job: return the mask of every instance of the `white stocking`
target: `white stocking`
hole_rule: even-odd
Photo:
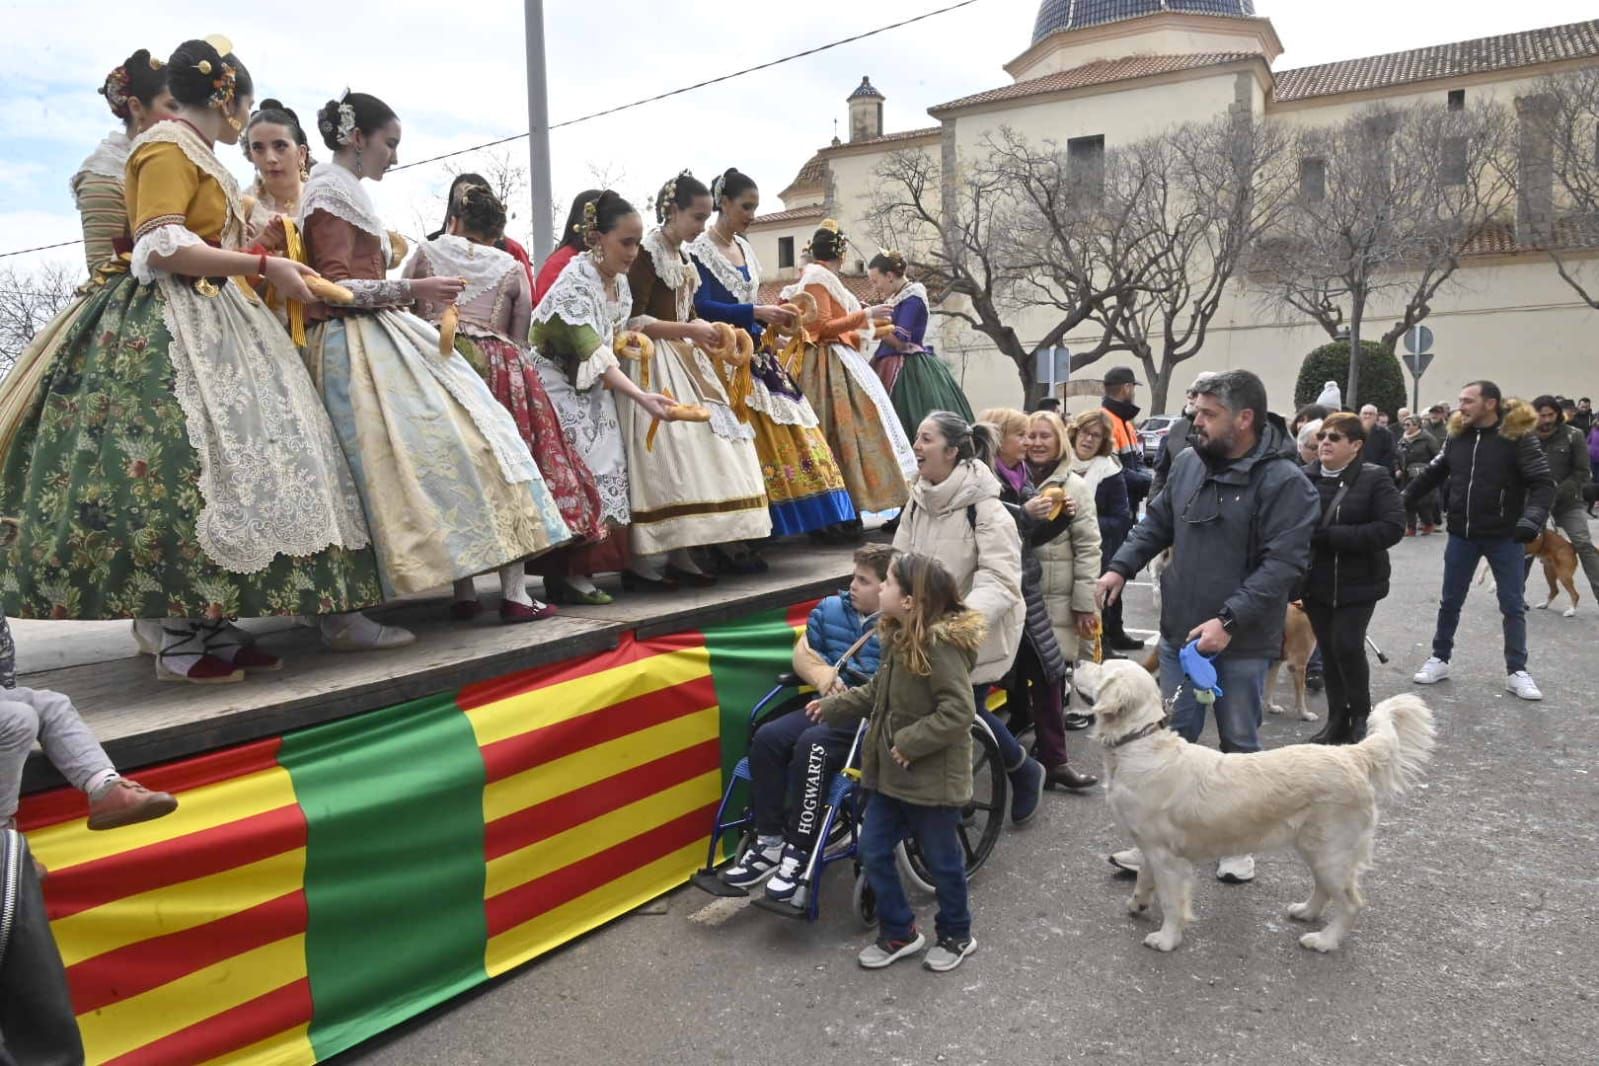
[[[532,600],[526,590],[526,570],[523,562],[517,561],[506,565],[499,570],[499,575],[503,600],[520,604],[524,606],[532,606]]]
[[[680,570],[690,574],[704,574],[694,561],[690,550],[686,548],[672,549],[668,554],[667,558],[670,564]]]
[[[157,658],[158,666],[172,673],[185,675],[206,653],[203,633],[191,619],[166,619],[161,622],[160,653]]]

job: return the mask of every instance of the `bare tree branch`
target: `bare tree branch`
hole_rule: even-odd
[[[83,279],[80,270],[57,263],[31,269],[20,269],[9,266],[0,269],[0,377],[8,373],[33,337],[70,303]]]

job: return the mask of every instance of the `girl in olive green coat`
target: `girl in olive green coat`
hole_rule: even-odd
[[[975,948],[967,899],[964,853],[957,831],[963,808],[972,798],[971,726],[976,716],[971,675],[986,628],[981,615],[966,608],[947,569],[927,555],[900,555],[894,560],[882,589],[879,634],[883,657],[870,684],[808,705],[810,717],[844,727],[865,717],[868,725],[861,745],[862,784],[871,794],[859,840],[860,861],[878,902],[879,938],[858,957],[862,967],[881,968],[918,951],[925,945],[898,874],[894,853],[901,839],[914,837],[931,873],[937,897],[937,943],[923,962],[930,971],[950,971]]]

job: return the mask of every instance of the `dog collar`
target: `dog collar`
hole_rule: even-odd
[[[1103,747],[1110,751],[1148,737],[1167,728],[1169,720],[1164,717],[1160,720],[1147,725],[1138,730],[1111,741],[1101,741]]]

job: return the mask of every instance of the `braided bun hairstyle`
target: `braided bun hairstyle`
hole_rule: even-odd
[[[460,188],[454,207],[454,217],[459,219],[465,232],[490,243],[497,241],[503,236],[507,218],[506,207],[486,184],[465,184]]]
[[[713,179],[709,190],[719,211],[724,200],[736,200],[746,192],[757,188],[756,183],[749,177],[741,172],[735,167],[731,167]]]
[[[213,99],[219,90],[218,82],[223,78],[224,67],[231,68],[233,75],[232,93],[236,99],[253,95],[253,82],[247,69],[234,53],[223,54],[209,41],[196,39],[183,42],[172,54],[166,64],[167,87],[178,102],[186,106],[203,108],[213,106]]]
[[[323,142],[329,150],[336,151],[350,143],[355,130],[369,136],[398,117],[391,107],[377,97],[364,93],[352,92],[347,90],[340,99],[327,101],[318,111],[317,123]]]
[[[153,107],[156,99],[167,87],[166,62],[152,56],[147,48],[137,50],[107,75],[98,91],[105,98],[112,114],[129,127],[134,122],[130,101],[137,100],[147,109]]]
[[[895,251],[884,251],[873,257],[868,264],[869,269],[875,269],[883,273],[903,277],[907,270],[907,264],[903,255]]]

